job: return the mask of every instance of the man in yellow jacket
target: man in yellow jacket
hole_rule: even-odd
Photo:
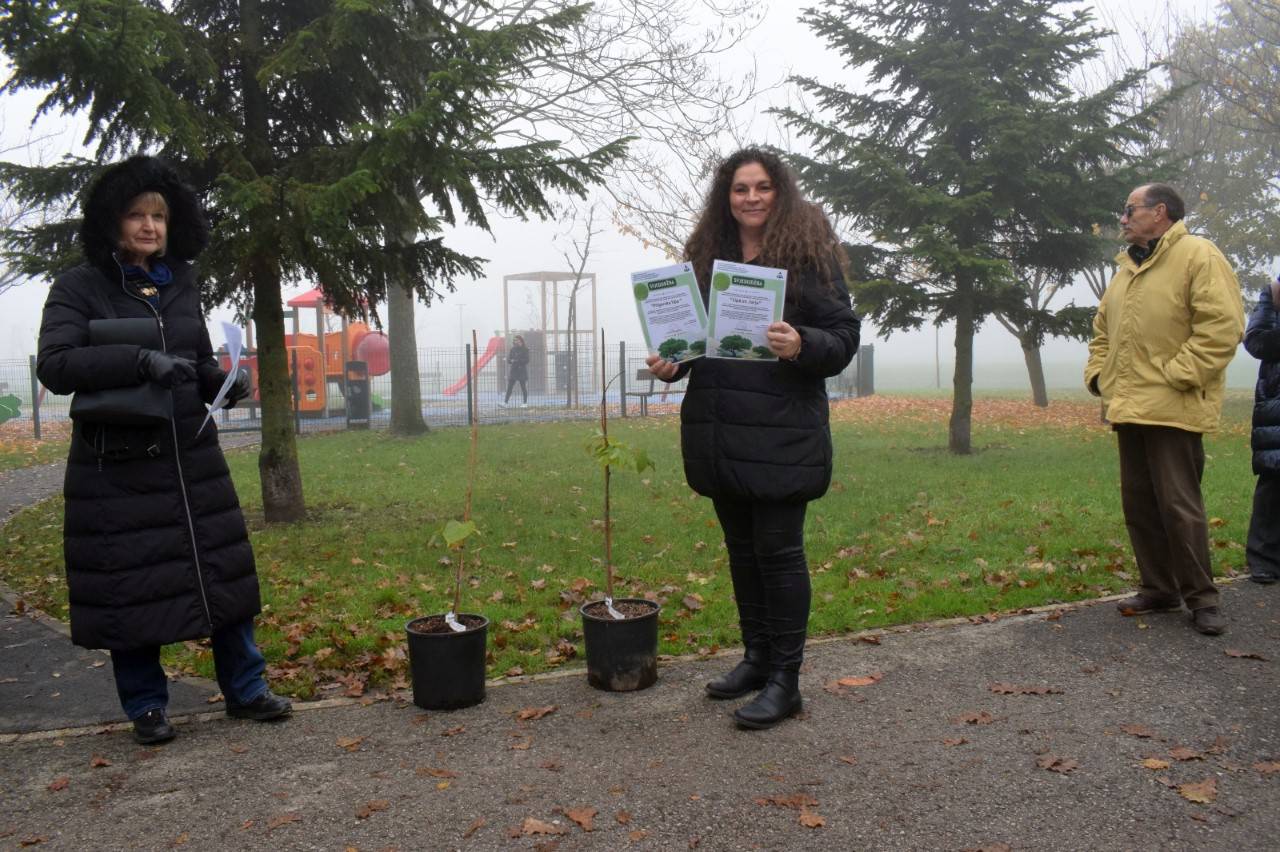
[[[1185,204],[1173,188],[1159,183],[1138,187],[1129,196],[1120,219],[1123,238],[1131,245],[1117,256],[1118,269],[1099,304],[1084,379],[1091,392],[1102,397],[1118,438],[1123,512],[1142,581],[1137,594],[1118,603],[1123,615],[1179,610],[1185,602],[1197,631],[1214,636],[1226,631],[1212,574],[1207,522],[1200,485],[1205,458],[1201,436],[1218,429],[1227,367],[1243,337],[1243,303],[1236,277],[1225,257],[1209,240],[1189,234],[1184,222]]]

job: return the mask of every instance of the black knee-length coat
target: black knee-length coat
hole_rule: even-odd
[[[1245,349],[1261,362],[1256,386],[1251,435],[1252,463],[1255,474],[1280,475],[1280,309],[1276,308],[1269,289],[1264,289],[1250,317],[1244,340]]]
[[[173,282],[161,288],[158,311],[166,351],[197,361],[198,379],[173,388],[174,420],[156,429],[74,424],[65,479],[64,543],[73,642],[80,646],[124,650],[208,636],[212,630],[249,619],[260,611],[259,587],[246,527],[212,420],[196,434],[224,376],[214,359],[192,267],[177,263]],[[110,270],[86,263],[57,277],[42,313],[37,370],[41,383],[59,394],[137,384],[137,345],[88,346],[90,319],[157,316],[119,269]]]
[[[829,282],[811,268],[789,281],[783,319],[798,330],[803,342],[796,361],[754,362],[702,357],[688,364],[689,382],[681,410],[681,445],[687,483],[698,493],[712,498],[764,502],[805,502],[824,495],[832,477],[832,449],[825,378],[839,374],[851,361],[859,345],[861,323],[853,311],[843,277],[837,270]]]

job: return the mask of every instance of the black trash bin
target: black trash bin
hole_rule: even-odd
[[[368,365],[366,361],[357,360],[346,362],[346,420],[348,429],[369,428],[372,406]]]

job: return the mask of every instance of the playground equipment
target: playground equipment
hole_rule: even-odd
[[[383,333],[371,330],[364,322],[350,322],[336,315],[327,307],[322,289],[318,287],[287,301],[285,316],[292,321],[292,332],[285,335],[285,344],[289,354],[289,367],[298,389],[298,411],[315,417],[344,410],[347,391],[348,362],[361,361],[367,364],[367,376],[381,376],[390,371],[389,339]],[[253,328],[251,320],[246,327],[245,348],[241,357],[241,366],[249,368],[252,380],[252,401],[259,400],[257,355],[253,342]],[[301,311],[305,309],[314,309],[316,333],[308,334],[301,331]],[[341,327],[335,331],[328,331],[329,320],[337,318]],[[223,368],[229,368],[228,355],[219,353]]]
[[[478,377],[479,372],[503,349],[503,341],[501,337],[494,336],[490,338],[486,348],[476,361],[474,368],[471,374],[472,378]],[[462,377],[441,392],[447,397],[455,395],[467,385],[469,375],[464,373]]]
[[[512,284],[537,283],[540,327],[524,334],[531,351],[530,390],[536,393],[553,390],[565,393],[568,400],[576,404],[580,392],[596,393],[599,371],[595,367],[595,341],[597,333],[597,278],[593,272],[533,271],[503,276],[503,311],[504,337],[510,338],[510,288]],[[589,323],[578,310],[577,300],[586,290],[590,296]],[[567,297],[567,307],[562,318],[561,296]]]

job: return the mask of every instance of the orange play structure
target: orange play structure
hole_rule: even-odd
[[[389,341],[385,334],[372,330],[363,322],[348,322],[341,317],[341,329],[327,332],[327,320],[334,315],[326,306],[322,289],[315,288],[286,302],[290,310],[285,314],[293,319],[293,331],[285,334],[285,344],[289,354],[289,366],[298,386],[298,410],[305,414],[326,414],[330,409],[331,393],[341,402],[341,390],[346,379],[345,364],[353,360],[366,362],[369,376],[382,376],[390,371]],[[259,400],[257,356],[253,343],[253,329],[250,321],[246,330],[245,348],[240,365],[249,367],[253,382],[252,400]],[[300,312],[309,308],[315,310],[317,333],[309,334],[300,332]],[[224,368],[229,366],[223,353]]]

